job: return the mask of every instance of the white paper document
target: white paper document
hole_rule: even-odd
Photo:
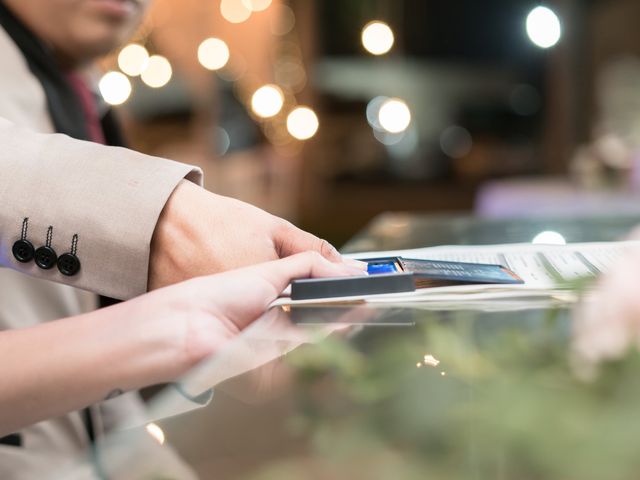
[[[562,301],[573,301],[576,297],[567,283],[581,278],[592,277],[605,273],[633,249],[640,249],[640,240],[619,242],[579,243],[560,246],[550,245],[510,244],[483,246],[443,246],[406,250],[367,252],[348,255],[352,258],[368,258],[400,256],[406,258],[452,261],[503,265],[521,277],[525,283],[520,285],[497,285],[493,284],[461,285],[420,289],[414,292],[384,295],[375,295],[325,300],[329,302],[357,300],[369,303],[440,302],[463,301],[490,301],[502,298],[531,297],[554,297]],[[274,305],[323,303],[322,300],[291,301],[287,298],[281,298]]]

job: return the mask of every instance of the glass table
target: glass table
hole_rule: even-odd
[[[537,217],[522,219],[491,219],[461,215],[418,215],[406,213],[386,213],[375,218],[368,227],[358,234],[342,248],[347,253],[363,251],[407,249],[440,245],[479,245],[530,242],[539,234],[546,231],[556,232],[563,236],[566,241],[571,243],[619,240],[628,234],[640,222],[640,216],[618,216],[614,215],[590,217]]]
[[[178,382],[184,396],[196,396],[213,386],[213,396],[204,406],[170,417],[173,394],[161,392],[150,401],[150,418],[181,456],[201,478],[242,479],[510,479],[619,479],[637,477],[637,430],[633,424],[640,401],[640,360],[634,356],[605,366],[602,375],[586,380],[571,354],[572,314],[567,308],[550,308],[533,303],[479,311],[469,308],[439,310],[413,304],[385,307],[334,305],[327,307],[273,309],[212,357]],[[557,231],[570,242],[614,240],[623,237],[640,221],[637,217],[495,220],[458,216],[419,216],[399,213],[382,215],[343,248],[348,252],[419,247],[441,244],[482,244],[531,241],[541,231]],[[159,470],[154,478],[175,478]],[[120,445],[134,442],[125,436],[118,440]]]

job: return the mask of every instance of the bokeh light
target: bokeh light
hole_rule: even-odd
[[[566,245],[566,241],[564,237],[559,233],[554,231],[544,231],[535,236],[535,237],[532,241],[533,244],[544,245]]]
[[[305,140],[309,139],[315,135],[319,127],[318,117],[312,109],[300,105],[290,112],[287,118],[287,130],[293,137],[299,140]]]
[[[411,123],[411,113],[409,108],[403,100],[396,98],[392,98],[385,101],[380,107],[378,114],[378,121],[383,129],[390,133],[399,133],[405,131]]]
[[[449,157],[455,159],[465,158],[471,151],[473,146],[473,140],[469,131],[464,127],[453,125],[443,131],[440,137],[440,145],[443,152]]]
[[[283,36],[289,33],[295,26],[295,15],[293,11],[288,5],[281,4],[273,7],[277,9],[269,17],[269,26],[272,34],[280,36]]]
[[[144,83],[150,87],[155,88],[159,88],[167,84],[170,80],[172,76],[172,68],[170,63],[165,57],[158,55],[154,55],[149,58],[147,67],[141,74],[141,78]]]
[[[374,129],[373,132],[374,138],[384,145],[388,147],[397,145],[404,140],[405,136],[405,132],[395,133],[390,133],[382,129]]]
[[[384,131],[380,123],[379,118],[379,112],[381,107],[389,98],[385,96],[377,96],[370,101],[367,105],[366,110],[366,114],[367,120],[369,124],[374,130],[379,131]]]
[[[540,110],[542,103],[542,99],[540,94],[536,88],[530,85],[524,84],[520,84],[513,88],[509,96],[509,103],[513,111],[517,114],[523,116],[530,116],[535,114]]]
[[[265,10],[272,4],[272,0],[242,0],[242,1],[246,8],[254,12],[257,12]]]
[[[125,102],[130,96],[132,89],[129,79],[122,73],[114,71],[110,71],[103,76],[99,82],[99,90],[104,100],[111,105],[119,105]]]
[[[539,47],[544,49],[552,47],[558,43],[561,38],[562,30],[560,21],[558,17],[551,9],[542,6],[538,6],[531,11],[527,18],[526,25],[527,34],[533,43]]]
[[[250,16],[252,12],[250,8],[248,8],[242,0],[221,0],[220,7],[220,11],[223,18],[231,23],[241,23],[247,20]]]
[[[230,147],[231,143],[231,139],[227,130],[221,127],[214,127],[214,143],[215,151],[217,155],[221,156],[225,155],[228,151]]]
[[[234,56],[230,58],[226,65],[221,69],[216,71],[217,75],[222,79],[229,82],[234,82],[238,80],[244,76],[247,71],[248,66],[246,61],[242,55],[234,52]]]
[[[290,146],[293,141],[291,136],[288,131],[286,127],[286,122],[276,121],[265,123],[263,131],[265,135],[268,140],[273,146],[280,147]]]
[[[284,101],[284,96],[282,91],[277,85],[264,85],[254,92],[251,99],[251,107],[253,112],[258,116],[264,118],[272,117],[278,114],[282,108]]]
[[[198,48],[198,53],[197,53],[199,62],[206,68],[214,71],[224,67],[228,62],[230,55],[229,49],[227,45],[223,40],[216,38],[208,38],[201,43]]]
[[[394,34],[388,24],[380,21],[371,21],[363,28],[361,36],[362,43],[365,49],[370,53],[374,55],[382,55],[390,51],[394,43]]]
[[[134,77],[140,75],[145,70],[148,65],[149,55],[147,50],[144,46],[137,44],[129,44],[121,50],[118,56],[118,65],[121,70],[128,75]]]
[[[294,92],[298,92],[303,89],[307,81],[306,73],[303,65],[297,58],[288,56],[278,60],[274,66],[274,74],[276,82],[281,85]]]

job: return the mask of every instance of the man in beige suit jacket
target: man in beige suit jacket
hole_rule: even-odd
[[[129,299],[156,288],[191,278],[281,257],[310,249],[318,251],[334,262],[341,258],[330,245],[263,211],[237,201],[209,193],[200,188],[201,173],[197,168],[119,148],[103,146],[57,134],[45,91],[20,48],[6,32],[0,29],[0,268],[0,298],[0,329],[18,329],[88,312],[96,307],[95,293],[120,299]],[[135,0],[4,0],[4,4],[35,33],[67,69],[79,71],[126,39],[141,18],[146,1]],[[90,444],[87,424],[80,411],[25,427],[7,442],[0,441],[0,478],[47,478],[47,473]],[[96,436],[125,414],[139,411],[139,401],[129,394],[90,408],[89,420]]]

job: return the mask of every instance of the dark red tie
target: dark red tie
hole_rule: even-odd
[[[86,129],[90,140],[97,143],[105,144],[106,142],[98,111],[97,101],[93,93],[88,87],[86,83],[82,77],[75,73],[67,73],[67,78],[70,84],[80,101],[86,121]]]

